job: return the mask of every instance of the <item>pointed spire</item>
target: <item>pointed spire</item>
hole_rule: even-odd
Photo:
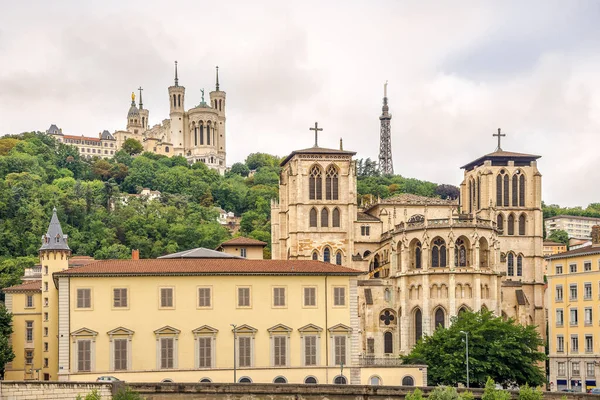
[[[143,108],[142,94],[143,88],[141,86],[138,88],[139,92],[139,109],[142,110]]]
[[[383,99],[382,116],[388,116],[389,114],[389,110],[387,94],[387,88],[388,82],[386,79],[386,81],[384,84],[384,95]]]
[[[179,86],[178,83],[178,77],[177,64],[178,64],[176,60],[175,63],[175,78],[174,83],[175,81],[175,86]]]
[[[340,151],[343,151],[343,140],[344,139],[340,138]]]
[[[57,216],[57,210],[54,206],[52,217],[46,234],[42,236],[42,245],[40,250],[70,250],[67,243],[67,235],[64,235],[61,227],[60,222]]]
[[[219,91],[219,76],[218,71],[219,73],[219,68],[220,67],[216,66],[216,91]]]

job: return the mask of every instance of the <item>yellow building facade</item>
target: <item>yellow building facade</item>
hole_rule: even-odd
[[[593,226],[591,246],[561,253],[547,257],[549,263],[548,280],[548,313],[550,372],[550,381],[552,390],[573,389],[577,391],[585,391],[597,386],[600,370],[600,226]]]
[[[17,357],[6,369],[6,380],[35,379],[78,381],[94,381],[100,376],[112,376],[127,381],[299,383],[343,383],[348,384],[427,385],[426,366],[362,364],[359,357],[358,277],[362,272],[349,268],[311,260],[253,260],[224,255],[220,258],[198,256],[203,252],[195,252],[175,258],[132,260],[104,260],[69,268],[69,250],[55,212],[39,253],[43,279],[6,289],[9,308],[15,315],[12,343]],[[27,348],[33,348],[33,361],[25,362]],[[27,307],[27,295],[34,295],[32,307]],[[34,332],[26,333],[30,319],[34,324]],[[26,374],[32,370],[41,374]]]

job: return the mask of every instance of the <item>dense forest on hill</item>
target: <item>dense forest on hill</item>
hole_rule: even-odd
[[[147,258],[201,246],[213,249],[231,234],[217,222],[218,207],[242,217],[240,234],[270,243],[270,200],[278,198],[278,186],[280,157],[262,153],[249,154],[244,163],[236,163],[224,177],[200,163],[189,166],[184,157],[166,157],[148,153],[136,154],[142,150],[134,145],[126,146],[110,160],[81,158],[76,148],[56,142],[53,137],[37,132],[0,137],[0,288],[16,283],[24,267],[36,263],[41,235],[46,231],[53,207],[57,208],[64,232],[69,235],[69,244],[74,254],[92,256],[98,259],[130,257],[131,249],[140,249],[140,257]],[[373,197],[385,198],[401,193],[411,193],[426,196],[457,197],[459,189],[450,185],[442,185],[399,176],[379,176],[375,161],[359,159],[357,163],[359,201]],[[151,201],[131,194],[139,193],[142,188],[161,191],[161,198]],[[551,205],[548,212],[565,213],[570,212]],[[588,206],[589,212],[600,212],[597,204]]]

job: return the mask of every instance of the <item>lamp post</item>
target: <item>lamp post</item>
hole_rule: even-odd
[[[464,331],[460,331],[460,333],[465,335],[466,339],[465,343],[466,345],[466,387],[469,388],[469,357],[468,342],[469,332]]]
[[[236,374],[236,332],[237,325],[233,324],[229,324],[233,327],[234,340],[233,353],[233,371],[234,383],[238,382],[237,381]]]

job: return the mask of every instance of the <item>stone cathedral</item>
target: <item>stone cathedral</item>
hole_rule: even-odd
[[[185,87],[180,85],[177,70],[177,62],[175,62],[175,72],[174,85],[168,88],[170,111],[169,118],[151,127],[149,123],[149,110],[144,108],[142,98],[142,91],[140,87],[139,105],[137,105],[133,93],[131,105],[128,112],[126,129],[114,133],[117,149],[121,148],[124,141],[129,138],[134,138],[142,143],[145,151],[151,152],[168,156],[178,155],[186,157],[189,163],[202,162],[224,175],[226,168],[226,93],[220,90],[218,70],[217,66],[215,90],[209,93],[210,103],[205,102],[203,88],[201,103],[186,110],[185,103]]]
[[[519,323],[538,325],[541,336],[545,337],[544,289],[542,244],[541,175],[535,162],[540,156],[504,151],[500,146],[501,135],[498,131],[498,148],[464,165],[464,178],[460,186],[460,200],[447,200],[403,194],[360,207],[357,202],[357,182],[354,152],[317,146],[293,152],[281,162],[279,201],[272,204],[272,256],[276,259],[314,259],[364,270],[359,286],[360,353],[367,358],[395,357],[409,352],[419,338],[434,331],[437,326],[448,326],[452,317],[464,310],[478,310],[485,308],[505,317],[515,318]]]

